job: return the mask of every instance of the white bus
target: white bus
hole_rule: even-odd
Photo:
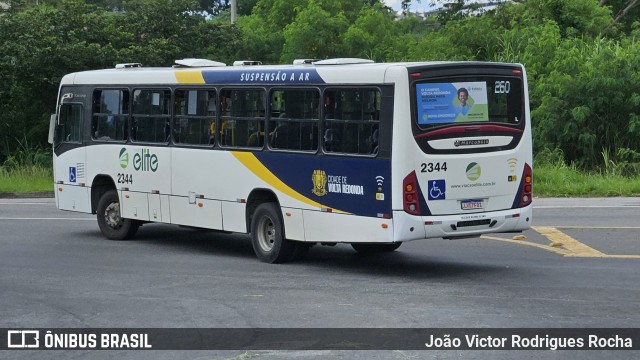
[[[54,150],[55,199],[58,209],[96,214],[100,231],[109,239],[131,239],[140,225],[154,222],[250,234],[257,258],[268,263],[301,259],[313,244],[349,243],[358,252],[392,252],[404,241],[432,238],[456,239],[497,232],[520,232],[530,227],[532,216],[532,152],[531,125],[525,69],[519,64],[472,62],[375,63],[368,60],[348,58],[317,61],[297,61],[292,65],[261,65],[254,62],[237,62],[232,66],[208,60],[185,59],[168,68],[145,68],[138,64],[118,64],[116,68],[67,74],[62,80],[50,137]]]

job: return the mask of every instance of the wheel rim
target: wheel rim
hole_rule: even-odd
[[[122,227],[123,220],[120,215],[119,203],[115,202],[116,203],[110,203],[106,208],[104,214],[105,223],[110,227],[114,229],[118,229]]]
[[[270,252],[273,248],[275,242],[276,234],[275,226],[272,220],[269,217],[265,216],[260,219],[258,227],[257,238],[258,236],[258,244],[263,252]]]

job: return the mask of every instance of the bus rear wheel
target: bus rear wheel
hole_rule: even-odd
[[[98,203],[97,210],[97,219],[99,227],[103,235],[109,239],[114,240],[124,240],[132,238],[138,230],[140,224],[138,221],[130,219],[125,219],[121,218],[119,200],[116,190],[109,190],[103,194]]]
[[[373,253],[392,252],[399,248],[403,243],[400,242],[396,243],[384,244],[370,243],[352,243],[351,246],[359,253]]]
[[[292,260],[296,246],[294,242],[284,238],[284,228],[282,218],[277,204],[273,203],[263,203],[256,208],[251,220],[251,236],[253,249],[259,260],[268,263],[278,263]]]

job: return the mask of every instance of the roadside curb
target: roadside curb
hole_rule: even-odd
[[[22,192],[18,193],[10,192],[5,192],[7,193],[0,192],[0,199],[23,198],[54,198],[54,193],[55,192],[52,191],[48,192]]]

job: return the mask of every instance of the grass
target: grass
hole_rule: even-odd
[[[617,174],[580,171],[572,167],[564,165],[548,165],[548,164],[537,166],[534,163],[534,175],[533,188],[534,196],[543,197],[621,197],[640,196],[640,175],[631,176],[624,176]]]
[[[50,149],[41,147],[37,145],[31,144],[26,138],[21,141],[18,138],[13,145],[6,143],[5,148],[7,154],[5,160],[0,152],[0,193],[19,193],[42,192],[53,192],[52,153]]]
[[[582,171],[573,166],[565,164],[561,152],[557,151],[542,151],[534,161],[534,171],[533,192],[535,197],[621,197],[640,196],[640,165],[632,168],[625,163],[615,162],[603,152],[605,167],[600,171]],[[0,167],[0,193],[53,192],[53,179],[51,161],[51,152],[29,147],[24,145],[14,155],[9,157]],[[622,175],[630,173],[634,175]]]
[[[640,196],[640,175],[629,177],[613,174],[606,174],[580,171],[572,167],[564,165],[545,165],[534,165],[534,196],[539,197],[619,197]],[[51,168],[43,166],[34,165],[7,169],[0,166],[0,193],[47,192],[53,191],[53,178]]]
[[[51,168],[37,165],[32,165],[13,168],[0,167],[0,193],[14,193],[37,192],[53,192],[53,177]]]

